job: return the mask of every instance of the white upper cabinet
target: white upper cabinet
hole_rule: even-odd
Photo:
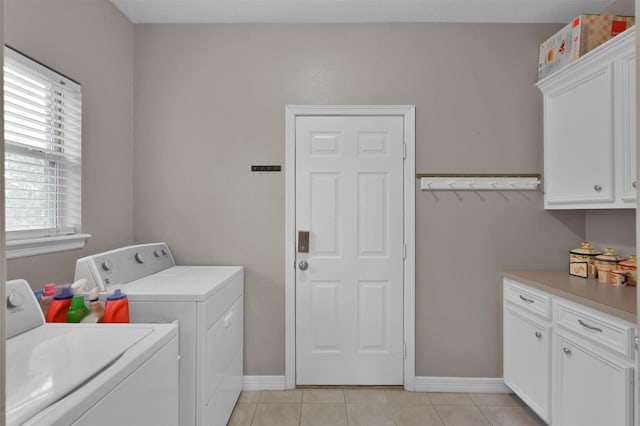
[[[538,82],[537,87],[543,92],[544,122],[544,175],[545,209],[635,208],[635,133],[635,27],[617,36],[571,64]]]
[[[622,164],[621,198],[623,202],[635,208],[636,203],[636,128],[636,75],[635,71],[636,65],[635,49],[631,46],[618,58],[615,65],[617,86],[616,96],[620,99],[620,113],[616,115],[616,129],[620,129],[621,147],[619,153],[618,164]]]

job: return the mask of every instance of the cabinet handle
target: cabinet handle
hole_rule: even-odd
[[[534,303],[534,300],[523,297],[525,296],[519,295],[520,299],[527,303]]]
[[[589,329],[589,330],[597,332],[603,332],[603,330],[597,327],[592,326],[584,322],[580,319],[578,319],[579,324],[585,328]]]
[[[602,186],[597,184],[594,186],[594,190],[597,192],[601,192],[602,188]]]
[[[572,353],[570,349],[566,347],[564,347],[563,350],[564,354],[568,355],[572,355],[570,354]]]
[[[535,332],[535,337],[539,339],[542,337],[542,333],[538,331]]]

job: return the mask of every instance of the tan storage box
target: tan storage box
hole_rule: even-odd
[[[538,67],[538,79],[543,78],[577,59],[581,56],[618,34],[633,26],[636,18],[616,15],[580,15],[540,45]]]

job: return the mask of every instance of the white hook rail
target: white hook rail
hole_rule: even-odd
[[[427,191],[507,191],[511,190],[518,191],[538,190],[540,179],[539,175],[497,175],[493,176],[489,175],[418,175],[421,182],[421,189]]]

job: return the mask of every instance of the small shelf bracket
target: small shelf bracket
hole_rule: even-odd
[[[540,174],[417,174],[416,176],[420,181],[420,189],[426,191],[524,191],[537,190],[540,183]]]

